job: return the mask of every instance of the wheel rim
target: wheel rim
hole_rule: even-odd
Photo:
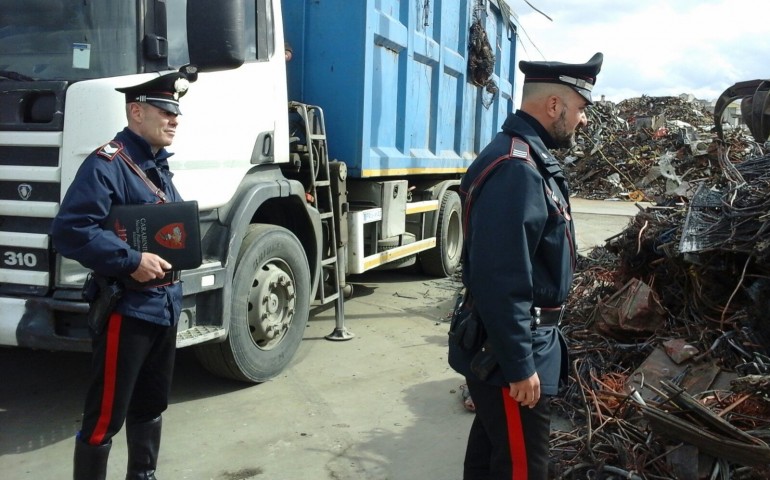
[[[295,312],[296,293],[293,278],[287,265],[282,262],[274,261],[264,265],[256,271],[248,296],[248,322],[252,338],[257,347],[266,350],[270,350],[280,343],[288,331]]]
[[[461,241],[462,237],[460,216],[457,211],[453,211],[448,222],[446,236],[446,255],[449,260],[453,260],[458,257],[461,247]]]

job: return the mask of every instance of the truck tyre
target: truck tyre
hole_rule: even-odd
[[[310,295],[310,273],[305,253],[298,239],[289,231],[281,227],[270,225],[250,225],[244,239],[237,259],[232,288],[232,307],[228,336],[224,342],[196,346],[196,355],[205,368],[216,375],[241,381],[260,383],[278,375],[289,363],[302,340],[309,315]]]
[[[457,269],[460,263],[463,241],[461,211],[461,202],[459,196],[455,191],[447,190],[443,194],[438,215],[435,247],[419,254],[420,265],[424,273],[439,277],[451,276]]]
[[[416,238],[414,234],[407,232],[403,234],[378,241],[377,251],[382,252],[393,249],[397,247],[411,244],[415,242]],[[413,254],[396,260],[394,260],[374,268],[375,271],[389,271],[414,266],[417,262],[417,254]]]

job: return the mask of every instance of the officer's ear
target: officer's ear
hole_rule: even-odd
[[[143,113],[143,107],[141,103],[137,102],[133,102],[126,104],[126,114],[128,122],[141,122],[142,117]]]
[[[553,119],[557,119],[560,117],[562,108],[561,107],[563,100],[559,95],[553,94],[546,97],[545,102],[545,109],[548,116]]]

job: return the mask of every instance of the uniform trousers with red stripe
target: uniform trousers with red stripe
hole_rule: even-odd
[[[91,382],[86,397],[82,426],[78,438],[91,445],[107,444],[126,422],[133,425],[148,422],[157,418],[167,409],[176,351],[176,326],[164,326],[114,313],[109,318],[107,326],[101,334],[94,336],[92,343],[93,353]]]
[[[464,464],[463,480],[546,480],[548,476],[550,421],[550,397],[542,396],[534,408],[520,406],[509,394],[509,387],[494,386],[466,378],[470,394],[475,406],[475,416],[469,435]]]

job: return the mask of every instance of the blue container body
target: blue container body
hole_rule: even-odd
[[[364,178],[463,173],[477,154],[499,130],[508,113],[513,110],[517,23],[504,22],[495,0],[481,2],[471,0],[283,0],[284,33],[293,50],[293,58],[287,65],[289,99],[321,107],[324,113],[330,159],[345,161],[350,178]],[[468,42],[474,15],[480,15],[495,57],[493,80],[499,90],[495,96],[468,81]]]

